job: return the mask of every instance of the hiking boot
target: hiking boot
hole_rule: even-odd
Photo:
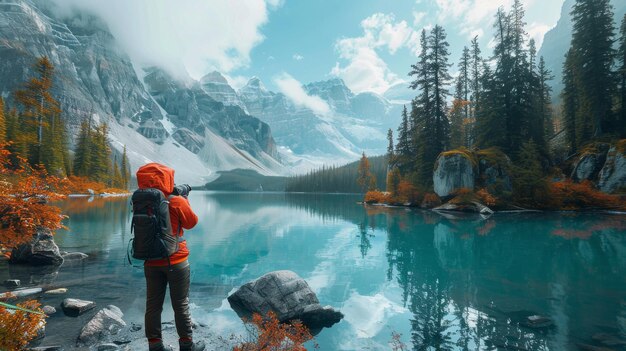
[[[173,349],[168,346],[164,345],[162,341],[161,342],[157,342],[151,343],[148,344],[149,348],[149,351],[173,351]]]
[[[181,341],[179,340],[180,351],[201,351],[205,350],[205,343],[202,341],[198,341],[194,342],[190,340]]]

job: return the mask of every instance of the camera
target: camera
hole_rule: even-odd
[[[173,190],[172,194],[176,196],[180,196],[187,197],[192,189],[190,185],[186,184],[183,184],[179,185],[175,185]]]

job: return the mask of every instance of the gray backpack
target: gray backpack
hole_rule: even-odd
[[[131,199],[133,213],[131,227],[132,241],[132,257],[141,260],[153,260],[167,258],[179,250],[179,238],[173,234],[169,210],[169,200],[172,196],[166,198],[160,190],[152,188],[139,189],[134,192]]]

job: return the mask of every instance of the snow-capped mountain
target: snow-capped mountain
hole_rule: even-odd
[[[237,95],[219,74],[209,74],[200,83],[189,79],[182,82],[155,68],[144,71],[133,65],[127,54],[122,51],[102,21],[88,14],[58,15],[52,2],[41,0],[0,0],[0,94],[11,103],[11,93],[33,75],[32,67],[38,57],[47,56],[55,66],[54,95],[60,102],[70,129],[70,135],[74,135],[82,119],[89,118],[108,122],[111,128],[110,143],[118,153],[126,145],[133,170],[145,162],[156,161],[164,163],[176,169],[179,182],[202,184],[215,177],[215,171],[237,168],[253,169],[262,174],[275,174],[284,172],[269,125],[247,114],[243,103],[237,100]]]
[[[312,161],[338,163],[355,160],[362,151],[372,155],[384,154],[386,146],[386,133],[389,128],[396,129],[400,119],[401,105],[391,103],[385,97],[372,93],[354,94],[340,78],[303,85],[303,90],[309,95],[319,97],[329,105],[330,112],[326,114],[317,113],[311,109],[297,105],[284,94],[269,91],[259,79],[254,77],[243,87],[238,92],[249,113],[269,124],[278,145],[284,147],[283,156],[286,161],[295,156]]]
[[[228,83],[225,77],[220,73],[216,71],[213,71],[201,78],[200,83],[203,91],[207,93],[212,98],[223,103],[228,106],[237,106],[243,109],[247,112],[244,104],[235,90]]]

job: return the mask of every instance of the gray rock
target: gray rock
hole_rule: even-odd
[[[56,308],[53,307],[53,306],[45,305],[47,306],[43,306],[42,311],[47,315],[51,315],[55,313],[56,313]]]
[[[234,293],[227,297],[232,308],[242,317],[257,313],[263,315],[272,310],[281,322],[299,319],[309,328],[313,331],[318,330],[324,327],[329,327],[343,319],[343,314],[328,306],[324,307],[320,305],[317,297],[306,282],[295,273],[287,270],[270,272],[255,280],[247,283],[242,286]]]
[[[475,184],[475,173],[474,166],[471,159],[461,152],[455,153],[441,154],[436,161],[433,176],[434,191],[438,196],[443,197],[450,196],[456,190],[463,188],[473,189]]]
[[[119,346],[113,343],[104,343],[106,344],[101,344],[96,347],[96,350],[99,351],[113,351],[120,350]]]
[[[42,292],[42,288],[25,288],[21,289],[15,290],[12,291],[0,294],[0,299],[6,298],[10,296],[16,297],[17,298],[21,298],[29,296],[38,294]]]
[[[113,305],[110,305],[105,308],[97,312],[87,324],[82,329],[78,338],[79,343],[88,344],[92,344],[101,340],[107,336],[117,334],[127,324],[122,320],[123,315],[122,311],[117,307]]]
[[[71,298],[67,298],[62,302],[62,306],[63,310],[66,315],[74,317],[80,315],[96,306],[95,302],[83,300]]]
[[[12,250],[10,263],[16,263],[34,265],[38,266],[43,265],[59,265],[63,263],[63,259],[49,229],[43,228],[39,228],[31,241],[20,245]]]
[[[606,160],[598,176],[598,186],[600,190],[607,193],[611,193],[619,189],[626,188],[626,155],[620,151],[618,147],[614,146],[609,149]]]
[[[21,283],[20,280],[16,279],[10,279],[4,281],[4,286],[8,288],[12,288],[19,287]]]
[[[53,346],[40,346],[27,349],[29,351],[61,351],[63,350],[62,346],[55,345]]]
[[[571,178],[575,181],[579,182],[585,180],[595,180],[604,165],[610,145],[605,143],[599,143],[589,147],[582,153],[575,165],[571,175]]]

